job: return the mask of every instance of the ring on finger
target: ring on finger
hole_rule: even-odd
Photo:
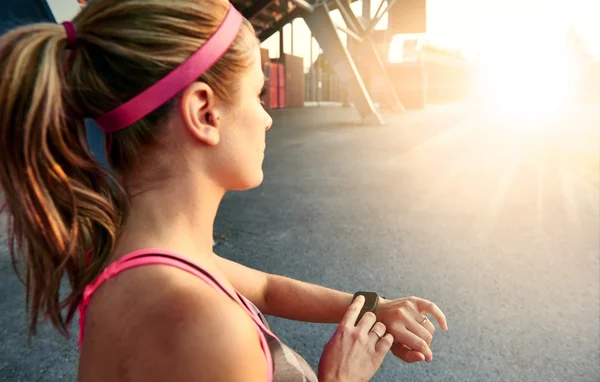
[[[373,330],[371,330],[371,333],[373,333],[377,335],[379,340],[382,338],[382,335],[381,335],[375,331]]]
[[[428,321],[426,320],[428,320],[426,316],[423,316],[423,320],[419,322],[421,325],[422,325]]]

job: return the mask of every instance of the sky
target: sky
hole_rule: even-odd
[[[497,51],[501,54],[511,54],[511,47],[530,46],[538,44],[550,49],[558,44],[570,28],[574,27],[581,36],[587,40],[595,55],[600,59],[600,25],[597,21],[597,17],[600,13],[600,0],[594,0],[515,0],[428,0],[428,36],[431,40],[447,46],[453,46],[462,50],[468,55],[482,55]]]
[[[468,58],[497,57],[517,56],[535,45],[537,49],[551,56],[552,51],[558,46],[569,28],[574,27],[581,36],[588,43],[590,52],[600,61],[600,23],[597,18],[600,13],[600,0],[427,0],[427,33],[425,38],[433,44],[452,49],[460,49]],[[310,32],[303,20],[297,19],[294,23],[294,54],[305,57],[305,67],[310,66]],[[47,0],[59,22],[72,19],[79,9],[76,0]],[[269,49],[272,57],[279,56],[279,36],[276,34],[262,44]],[[284,27],[285,53],[291,53],[291,25]],[[356,14],[360,16],[362,9],[362,1],[356,1],[352,6]],[[331,14],[335,22],[344,25],[338,11]],[[313,45],[313,58],[317,57],[319,50],[317,43]],[[379,5],[379,0],[372,0],[372,14]],[[384,18],[378,27],[385,27],[388,20]],[[347,38],[341,31],[342,39]]]
[[[79,10],[79,5],[76,0],[47,0],[47,4],[48,3],[55,17],[59,23],[65,21],[72,20]]]

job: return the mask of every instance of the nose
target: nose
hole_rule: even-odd
[[[271,128],[273,121],[270,115],[265,111],[264,110],[265,118],[265,130],[267,131]]]

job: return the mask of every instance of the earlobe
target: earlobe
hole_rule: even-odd
[[[212,146],[216,146],[219,142],[220,136],[218,129],[210,124],[204,124],[201,130],[201,134],[197,134],[197,138],[201,140],[205,143]]]
[[[189,86],[182,95],[181,100],[181,112],[182,120],[186,129],[193,137],[206,144],[213,146],[219,143],[220,136],[218,126],[219,117],[215,115],[214,105],[214,95],[208,84],[198,82]]]

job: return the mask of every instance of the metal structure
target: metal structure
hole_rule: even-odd
[[[383,121],[374,106],[372,98],[365,85],[363,77],[367,75],[371,76],[375,82],[383,86],[383,106],[389,109],[405,111],[390,80],[384,63],[371,38],[371,33],[379,21],[392,7],[397,0],[391,0],[386,7],[380,6],[372,21],[369,17],[361,19],[356,16],[350,6],[351,1],[345,0],[314,1],[306,0],[233,0],[232,2],[253,25],[260,40],[264,41],[296,18],[303,18],[323,51],[325,56],[348,94],[350,101],[354,104],[364,123],[381,125]],[[369,66],[369,73],[360,72],[351,53],[343,43],[337,33],[338,29],[343,31],[360,46],[359,50],[368,53],[360,56],[364,66]],[[339,25],[332,20],[330,12],[338,8],[344,20],[345,26]],[[370,7],[370,0],[364,0],[366,7]]]

